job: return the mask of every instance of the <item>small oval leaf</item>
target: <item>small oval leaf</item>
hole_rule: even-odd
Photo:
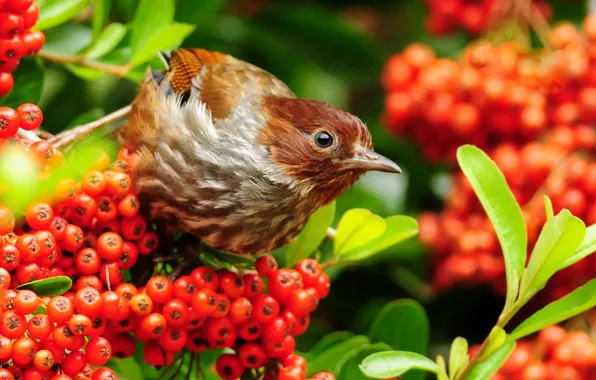
[[[383,343],[378,343],[372,344],[365,345],[358,349],[348,353],[342,357],[342,359],[337,363],[333,372],[337,377],[338,379],[347,380],[360,380],[363,378],[363,374],[359,367],[361,362],[369,355],[379,352],[390,351],[391,347]]]
[[[348,353],[358,349],[365,345],[370,343],[370,339],[367,337],[362,335],[358,335],[333,346],[317,355],[312,357],[312,359],[308,361],[308,372],[309,376],[322,371],[332,371],[341,358]]]
[[[466,339],[461,337],[456,337],[453,342],[450,349],[449,360],[449,372],[450,378],[455,379],[459,373],[464,367],[468,365],[469,361],[468,350],[468,343]]]
[[[323,241],[326,235],[328,228],[334,220],[336,207],[334,201],[330,204],[322,207],[312,214],[302,232],[287,246],[286,255],[286,266],[292,266],[302,259],[310,256],[319,246]]]
[[[72,19],[89,4],[90,0],[46,0],[40,10],[39,19],[35,26],[36,29],[43,30],[59,25]]]
[[[34,292],[39,296],[47,296],[51,297],[61,295],[68,291],[72,285],[72,281],[69,277],[65,276],[58,276],[40,280],[34,281],[24,284],[18,286],[17,289],[26,289],[30,290]]]
[[[577,249],[584,239],[586,231],[585,223],[580,219],[572,215],[567,209],[563,209],[562,211],[544,225],[532,252],[529,262],[521,282],[520,297],[525,303],[529,299],[545,286],[547,282],[555,273],[561,269],[569,255]]]
[[[143,43],[139,45],[138,49],[133,50],[133,55],[131,63],[133,67],[138,66],[150,60],[156,56],[157,52],[178,47],[187,36],[193,31],[195,27],[189,24],[174,23],[164,27],[149,37],[143,40]]]
[[[495,230],[502,249],[506,268],[507,292],[504,310],[508,310],[518,296],[519,284],[526,260],[527,252],[527,233],[522,211],[507,183],[506,179],[493,160],[483,151],[472,145],[464,145],[457,149],[457,161],[481,203]]]
[[[596,279],[591,280],[565,296],[549,304],[535,313],[520,324],[509,334],[508,339],[513,340],[517,340],[540,330],[551,325],[561,322],[592,308],[596,306]]]
[[[377,316],[372,323],[368,333],[368,335],[373,342],[382,342],[388,344],[395,350],[406,351],[421,354],[426,354],[429,340],[429,322],[424,309],[418,302],[410,299],[403,299],[387,303],[379,312]],[[424,373],[417,371],[413,371],[403,376],[404,380],[420,380],[424,379]]]
[[[563,269],[572,265],[595,252],[596,252],[596,224],[588,227],[586,230],[584,238],[582,242],[572,255],[565,260],[562,266]]]
[[[341,258],[344,260],[362,260],[414,236],[418,234],[418,223],[416,219],[406,216],[400,215],[396,215],[385,218],[386,228],[383,234],[377,238],[363,245],[342,254]]]
[[[96,41],[86,54],[86,58],[93,59],[101,57],[109,53],[115,49],[122,40],[126,34],[127,30],[125,26],[119,23],[112,23],[104,29]]]
[[[338,224],[337,231],[334,242],[334,251],[335,255],[340,256],[356,248],[361,247],[381,236],[385,231],[387,227],[385,220],[379,216],[366,209],[355,208],[351,209],[344,213]]]
[[[360,367],[363,373],[370,377],[381,379],[385,379],[400,376],[413,369],[420,369],[428,372],[439,373],[440,369],[437,364],[430,359],[420,354],[404,351],[387,351],[373,354],[364,359]]]
[[[163,31],[165,27],[171,24],[174,20],[175,4],[175,0],[140,0],[135,12],[134,18],[131,27],[130,47],[135,54],[142,46],[146,45],[147,40],[152,36]]]

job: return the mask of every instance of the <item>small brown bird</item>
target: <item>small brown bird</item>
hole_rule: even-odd
[[[128,123],[120,132],[124,145],[136,148],[139,155],[139,163],[134,172],[138,193],[149,206],[153,216],[196,236],[212,247],[233,253],[258,253],[271,251],[288,243],[298,235],[313,212],[337,198],[366,171],[402,172],[394,162],[374,152],[369,131],[362,121],[349,113],[319,101],[297,98],[287,86],[271,74],[253,65],[224,54],[200,49],[178,49],[169,54],[162,54],[167,66],[167,71],[149,71],[133,104]]]

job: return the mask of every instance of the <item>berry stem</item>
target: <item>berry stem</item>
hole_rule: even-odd
[[[130,113],[131,107],[130,105],[122,108],[92,122],[78,126],[74,128],[60,133],[49,139],[48,142],[58,149],[59,149],[76,141],[86,137],[97,129],[110,123],[123,118]]]
[[[116,65],[103,63],[95,61],[89,60],[84,56],[80,55],[69,55],[57,53],[43,49],[39,51],[38,56],[54,63],[59,64],[77,64],[101,71],[114,76],[123,77],[129,73],[131,68],[130,65]]]
[[[34,132],[25,130],[20,128],[17,133],[20,138],[23,139],[33,142],[41,141],[41,138]]]

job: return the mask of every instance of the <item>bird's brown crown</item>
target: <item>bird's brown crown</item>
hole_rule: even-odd
[[[324,204],[334,199],[358,179],[365,170],[346,169],[344,161],[355,155],[355,149],[361,148],[372,149],[372,142],[370,134],[364,123],[354,115],[330,105],[314,100],[270,96],[264,99],[264,108],[270,116],[270,120],[260,134],[259,141],[269,147],[272,160],[284,168],[285,173],[297,179],[311,184],[315,192],[320,194],[320,201]]]

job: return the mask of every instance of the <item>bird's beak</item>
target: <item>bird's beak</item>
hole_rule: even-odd
[[[353,157],[343,160],[342,163],[347,170],[376,171],[401,174],[402,170],[398,165],[391,160],[371,150],[358,146]]]

